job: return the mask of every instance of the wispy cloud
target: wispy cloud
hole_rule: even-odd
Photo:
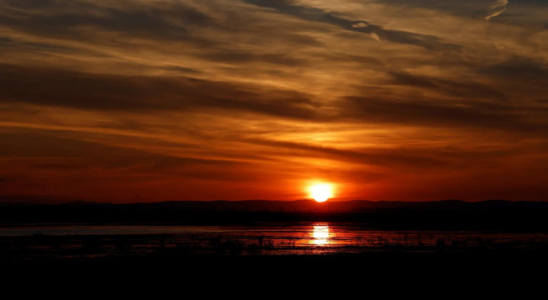
[[[492,4],[489,11],[489,15],[484,18],[488,21],[490,20],[490,19],[500,15],[506,11],[509,1],[507,0],[498,0]]]

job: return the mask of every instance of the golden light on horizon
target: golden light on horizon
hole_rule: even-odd
[[[332,190],[332,186],[331,184],[321,183],[322,184],[317,184],[310,186],[309,191],[310,189],[310,194],[313,199],[318,202],[324,202],[331,198],[333,193]]]

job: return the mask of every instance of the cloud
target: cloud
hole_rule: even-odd
[[[308,21],[319,22],[334,25],[342,28],[346,30],[358,32],[366,34],[377,40],[384,40],[396,43],[407,44],[422,47],[428,50],[437,51],[452,51],[461,52],[462,46],[444,42],[436,36],[415,33],[398,30],[394,30],[386,29],[382,26],[370,23],[366,21],[355,21],[342,18],[318,8],[295,5],[291,5],[294,3],[286,0],[281,1],[275,0],[245,0],[245,2],[263,7],[271,8],[276,10],[283,14],[291,15]]]
[[[357,191],[347,197],[407,199],[409,190],[431,198],[472,187],[467,197],[474,199],[481,183],[493,191],[511,173],[516,178],[513,189],[529,185],[543,197],[541,186],[548,178],[545,167],[548,124],[546,50],[548,45],[542,0],[525,0],[512,3],[512,14],[505,13],[504,22],[489,23],[489,38],[505,49],[504,56],[485,38],[485,10],[493,0],[404,0],[368,1],[297,0],[293,1],[235,0],[100,1],[96,0],[0,0],[0,178],[26,178],[2,183],[2,194],[38,193],[71,196],[133,199],[135,194],[148,195],[149,199],[277,198],[288,199],[302,198],[301,188],[310,180],[326,178],[340,182],[342,190]],[[500,15],[507,6],[497,1],[488,15]],[[429,187],[441,186],[435,194]]]
[[[526,81],[535,80],[544,80],[548,79],[548,67],[542,60],[514,55],[499,63],[480,69],[480,73],[499,78],[505,77],[506,78],[514,78],[511,80],[517,80],[526,78]],[[515,74],[519,74],[519,78],[515,78]]]
[[[371,33],[370,36],[374,39],[378,41],[381,41],[379,36],[375,33]]]
[[[545,108],[539,110],[533,107],[516,107],[512,105],[489,103],[471,103],[465,104],[437,101],[433,98],[431,101],[425,100],[404,101],[385,98],[348,97],[346,106],[353,111],[352,117],[370,122],[389,124],[396,124],[412,126],[441,126],[447,128],[474,128],[488,130],[512,132],[519,132],[525,135],[534,135],[546,137],[545,133],[548,128],[548,123],[540,118],[548,112]],[[530,114],[523,114],[524,110]]]
[[[124,9],[119,7],[84,1],[76,1],[60,0],[58,1],[5,1],[11,14],[0,14],[0,24],[7,25],[12,28],[51,36],[64,37],[76,34],[78,30],[91,27],[97,29],[105,29],[116,32],[130,33],[136,36],[148,37],[156,39],[186,39],[190,38],[188,31],[184,26],[175,20],[183,20],[196,26],[209,26],[215,23],[209,16],[181,3],[172,2],[166,5],[153,7],[139,6]],[[46,10],[51,13],[39,13]],[[22,19],[22,15],[27,17]]]
[[[46,171],[59,171],[64,172],[75,171],[80,172],[91,171],[123,175],[130,173],[137,174],[144,174],[148,176],[169,174],[183,176],[187,173],[203,173],[203,178],[207,178],[208,170],[240,168],[245,167],[247,163],[227,160],[204,159],[189,157],[182,155],[167,155],[145,151],[131,147],[120,147],[67,137],[59,137],[54,132],[42,131],[34,132],[21,131],[0,134],[1,140],[0,158],[6,158],[13,157],[26,158],[27,167],[35,170]],[[43,146],[39,149],[30,146],[37,143]],[[215,179],[217,172],[213,172],[208,179]]]
[[[404,85],[412,87],[438,91],[449,97],[461,97],[469,100],[475,98],[483,100],[489,99],[496,100],[507,100],[506,96],[495,88],[468,80],[463,79],[459,80],[448,80],[448,79],[408,74],[406,73],[394,72],[389,74],[394,78],[390,82],[399,85]]]
[[[491,6],[489,11],[489,15],[484,18],[488,21],[490,20],[490,19],[500,15],[506,11],[509,1],[507,0],[496,0]]]
[[[162,77],[124,76],[92,74],[45,69],[32,69],[3,65],[0,83],[0,103],[26,103],[36,105],[67,107],[81,109],[111,111],[154,111],[183,110],[226,110],[251,112],[288,118],[305,119],[319,118],[315,112],[318,105],[305,94],[295,91],[269,88],[263,86],[201,80],[188,77]]]

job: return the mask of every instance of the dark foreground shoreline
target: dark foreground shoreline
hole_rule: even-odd
[[[156,288],[165,287],[168,282],[192,289],[191,283],[207,286],[206,293],[216,291],[226,294],[227,290],[217,291],[221,284],[231,284],[235,292],[251,291],[258,286],[267,286],[279,292],[290,292],[289,287],[318,292],[328,289],[350,288],[369,289],[382,294],[398,292],[403,293],[403,287],[410,285],[411,290],[419,289],[430,293],[445,286],[445,293],[468,290],[469,293],[476,292],[471,288],[478,285],[485,289],[504,290],[511,286],[519,289],[535,283],[539,287],[543,285],[548,261],[545,251],[515,251],[509,252],[465,253],[379,253],[312,255],[252,256],[212,256],[170,257],[127,257],[117,258],[109,257],[72,260],[60,260],[0,261],[4,272],[12,275],[11,279],[19,278],[27,282],[50,280],[58,282],[59,278],[67,278],[83,284],[96,286],[98,282],[108,282],[118,287],[122,283],[128,284],[133,291],[139,291],[143,286]],[[142,286],[135,286],[135,280],[144,281]],[[43,278],[43,274],[49,274],[56,277]]]
[[[348,247],[346,252],[331,253],[317,250],[322,247],[302,247],[299,254],[288,254],[264,241],[263,245],[221,239],[204,241],[205,244],[182,243],[177,245],[170,244],[169,237],[164,235],[100,236],[38,236],[2,237],[0,241],[0,265],[5,275],[21,282],[41,282],[52,280],[59,284],[59,278],[69,278],[61,283],[74,281],[90,286],[96,286],[98,282],[109,282],[119,287],[120,283],[130,284],[132,290],[138,291],[142,287],[134,285],[135,280],[145,280],[144,286],[163,287],[168,282],[190,288],[189,282],[200,282],[215,291],[219,283],[230,283],[240,291],[249,290],[248,285],[258,282],[276,289],[293,285],[305,290],[316,287],[323,289],[325,284],[334,287],[347,287],[352,281],[356,287],[379,288],[373,283],[380,282],[389,288],[401,288],[402,282],[431,290],[432,284],[444,284],[449,286],[448,292],[472,284],[484,285],[498,278],[502,280],[530,278],[534,280],[542,280],[548,265],[548,243],[485,243],[481,245],[468,246],[446,243],[420,247],[416,245],[399,246],[390,244],[378,247],[360,249]]]

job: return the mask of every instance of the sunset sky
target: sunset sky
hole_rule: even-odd
[[[410,201],[456,199],[473,201],[492,199],[525,200],[548,200],[548,1],[542,0],[81,0],[0,0],[0,195],[30,195],[104,202],[240,199],[293,200],[307,198],[309,185],[322,182],[333,184],[335,200],[365,199]]]

